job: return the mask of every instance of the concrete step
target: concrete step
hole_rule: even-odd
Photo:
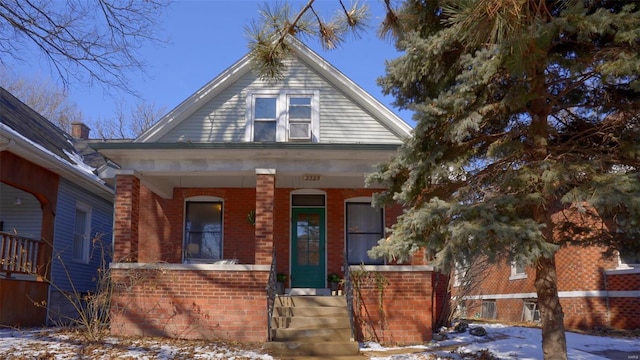
[[[274,356],[280,358],[306,356],[321,356],[325,359],[346,356],[355,356],[359,354],[358,342],[352,341],[351,327],[347,305],[346,298],[341,296],[278,296],[275,301],[270,333],[272,341],[265,343],[265,349]]]
[[[314,307],[318,306],[331,307],[346,307],[347,304],[345,296],[278,296],[275,302],[275,306],[292,307]]]
[[[344,328],[315,328],[311,329],[289,328],[278,328],[272,329],[272,339],[276,341],[325,342],[338,342],[342,341],[349,342],[351,338],[351,329],[348,327]]]
[[[273,356],[278,357],[309,356],[321,356],[324,358],[338,356],[353,356],[359,354],[359,347],[357,342],[346,342],[342,341],[326,342],[315,342],[293,341],[281,342],[283,341],[272,341],[264,344],[264,349]]]
[[[293,307],[276,306],[273,310],[273,316],[276,317],[330,317],[343,316],[348,318],[348,308],[344,307]]]
[[[348,316],[303,316],[305,317],[297,316],[273,316],[272,328],[292,328],[303,329],[326,328],[350,328],[350,322]]]

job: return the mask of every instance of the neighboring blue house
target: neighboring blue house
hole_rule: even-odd
[[[72,135],[67,134],[4,89],[0,87],[0,325],[15,326],[42,325],[60,320],[60,312],[70,316],[68,303],[60,292],[73,292],[84,293],[95,290],[97,270],[101,266],[103,245],[110,255],[112,234],[114,191],[94,174],[94,170],[105,163],[102,157],[87,146],[89,129],[83,124],[73,124]],[[51,279],[51,287],[46,279]]]

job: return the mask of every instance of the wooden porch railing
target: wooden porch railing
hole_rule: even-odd
[[[0,232],[0,272],[4,272],[7,279],[12,273],[19,274],[26,274],[33,275],[37,274],[38,266],[44,264],[38,264],[38,259],[44,245],[42,241],[19,236],[14,234]]]

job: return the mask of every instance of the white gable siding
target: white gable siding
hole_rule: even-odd
[[[270,89],[274,90],[289,89],[319,90],[320,95],[320,143],[400,143],[399,138],[351,99],[334,87],[316,72],[295,58],[289,65],[289,70],[285,80],[277,83],[271,83],[260,80],[252,73],[248,73],[201,107],[161,138],[158,142],[243,142],[245,133],[246,97],[248,91],[259,89]]]

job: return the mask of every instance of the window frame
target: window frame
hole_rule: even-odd
[[[259,98],[272,98],[276,99],[276,127],[275,142],[320,142],[319,129],[319,90],[268,89],[259,89],[248,91],[246,99],[246,113],[245,142],[261,142],[259,141],[254,141],[255,132],[254,127],[255,123],[262,120],[255,120],[255,101]],[[292,121],[289,117],[289,98],[302,98],[309,97],[310,101],[309,138],[295,138],[290,136],[290,127],[291,123],[297,124],[302,123],[306,123],[306,121],[296,120]]]
[[[640,259],[634,259],[637,260],[638,262],[639,263],[627,262],[624,257],[621,253],[620,251],[616,251],[616,253],[618,260],[618,264],[617,268],[620,269],[629,269],[640,268]],[[639,254],[635,256],[640,256],[640,254]]]
[[[92,207],[84,202],[76,202],[74,213],[73,234],[71,255],[72,261],[87,264],[89,263],[89,258],[91,243],[91,240]],[[85,216],[85,229],[81,232],[77,232],[77,223],[78,211],[84,212]],[[82,254],[78,257],[76,253],[76,243],[81,235],[82,239]]]
[[[184,205],[182,229],[183,237],[181,247],[183,263],[210,264],[224,260],[224,235],[225,207],[224,200],[221,198],[213,196],[192,196],[184,199]],[[220,203],[221,208],[220,211],[220,256],[218,259],[200,258],[192,258],[187,256],[188,239],[187,232],[187,216],[188,204],[189,202],[198,203]]]
[[[510,264],[511,273],[510,274],[509,280],[527,279],[526,266],[524,265],[524,261],[520,260],[513,260]],[[518,267],[521,267],[522,271],[518,271]]]
[[[347,256],[347,261],[349,265],[359,265],[362,263],[355,263],[350,260],[348,255],[350,246],[350,238],[349,236],[352,232],[349,231],[349,225],[348,208],[350,204],[357,204],[359,205],[366,204],[371,207],[371,203],[372,199],[369,197],[358,197],[345,200],[344,213],[345,249]],[[385,211],[384,207],[379,208],[381,220],[380,239],[384,238],[385,234]],[[386,265],[386,259],[380,259],[382,260],[367,262],[363,265]],[[366,253],[364,255],[368,256]]]

